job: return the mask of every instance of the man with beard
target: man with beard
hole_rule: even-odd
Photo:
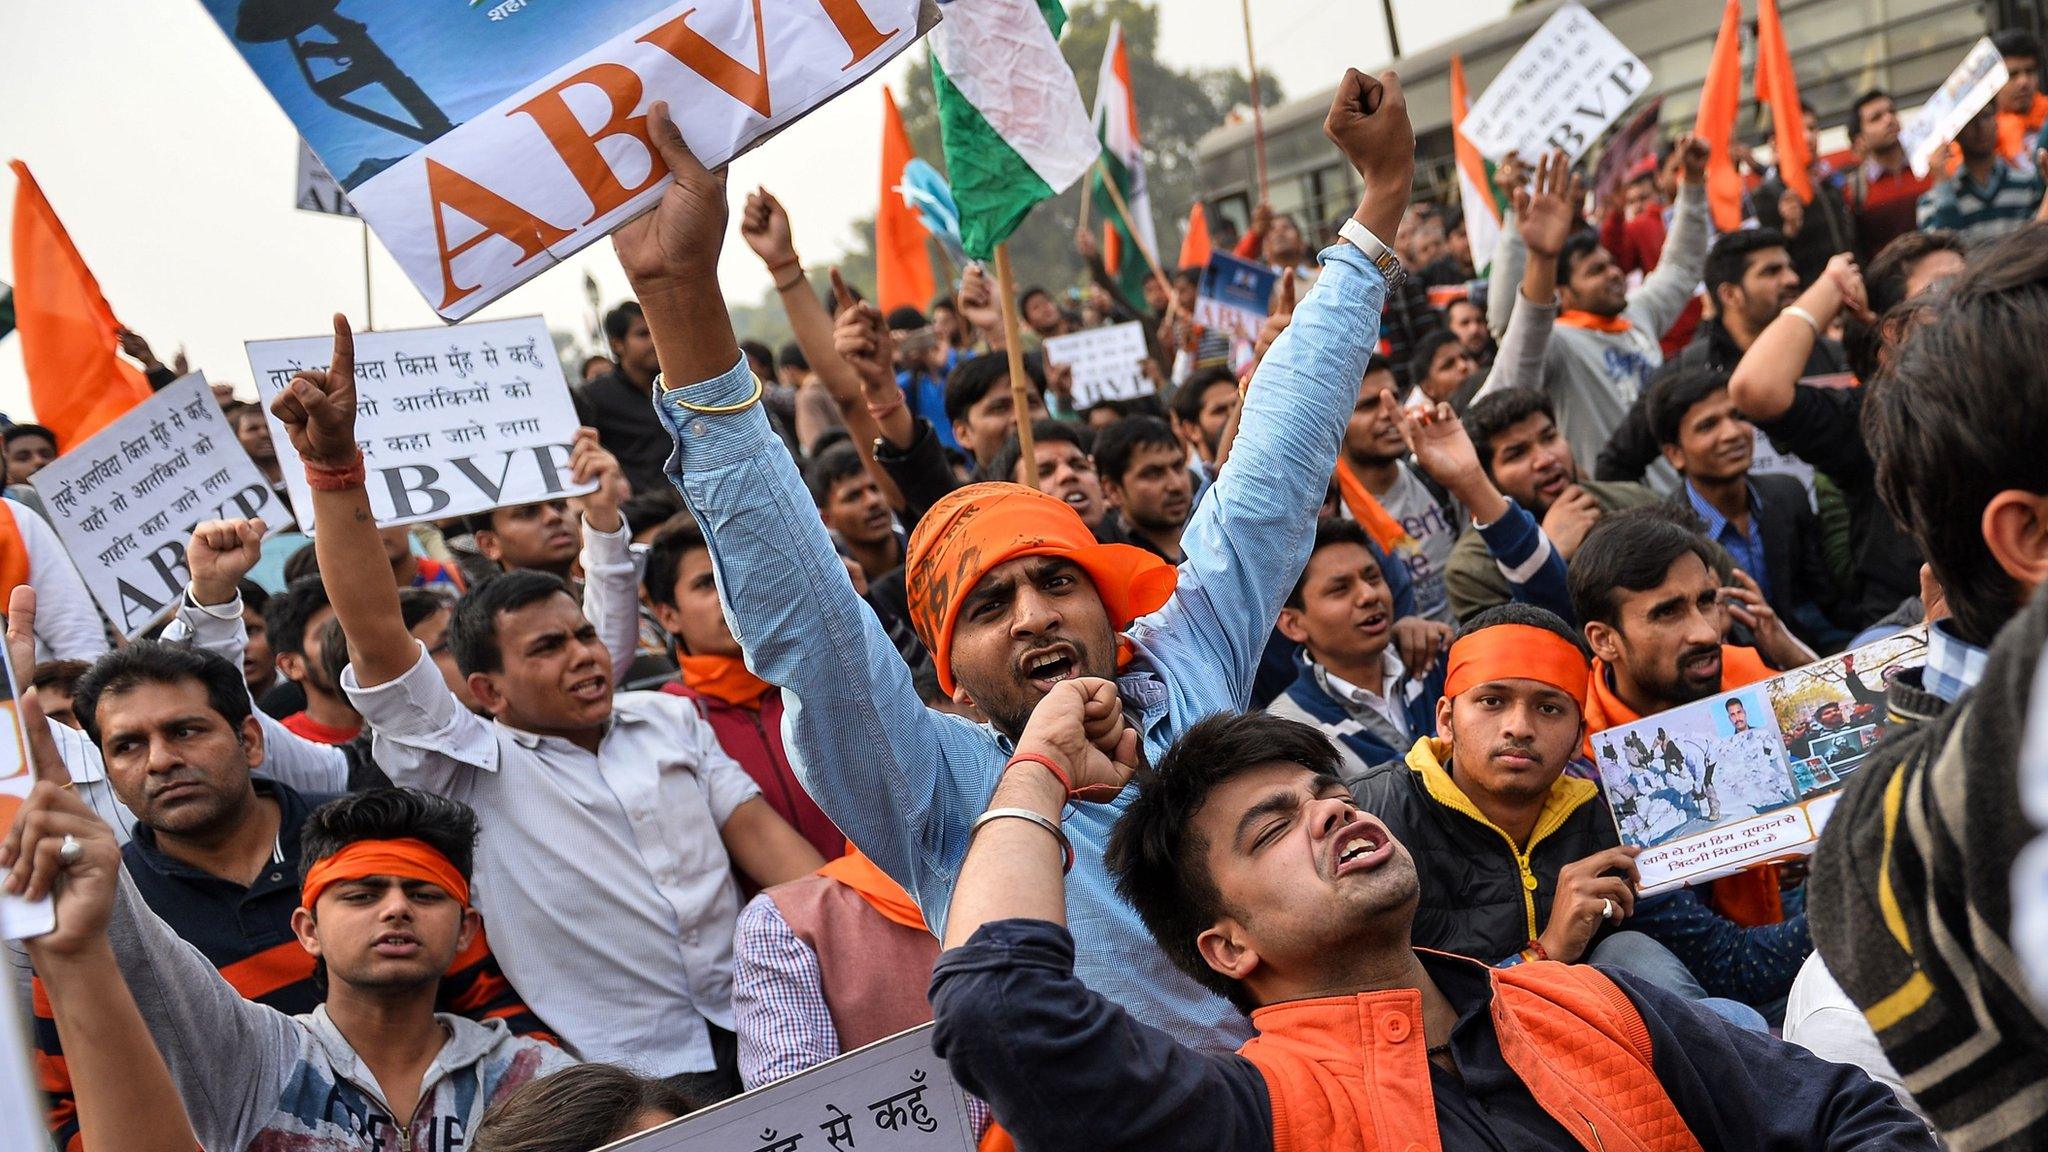
[[[1105,498],[1115,513],[1114,527],[1118,539],[1144,549],[1176,566],[1187,559],[1181,541],[1193,509],[1193,475],[1187,467],[1184,447],[1169,427],[1156,417],[1130,417],[1104,430],[1098,437],[1092,455]]]
[[[991,478],[1023,484],[1032,483],[1040,490],[1066,503],[1080,516],[1101,543],[1118,542],[1116,518],[1105,497],[1090,449],[1092,445],[1086,430],[1066,421],[1043,419],[1032,423],[1035,466],[1033,479],[1026,479],[1020,441],[1014,434],[991,464]]]
[[[811,460],[806,467],[806,480],[823,520],[846,555],[861,567],[865,579],[876,580],[902,565],[904,541],[886,499],[852,443],[835,444]]]
[[[363,721],[336,684],[325,678],[321,630],[334,614],[323,578],[317,573],[294,580],[283,592],[269,600],[264,612],[266,631],[280,673],[304,692],[304,708],[281,719],[284,728],[307,740],[330,745],[346,745],[359,734]],[[377,556],[384,555],[380,544]]]

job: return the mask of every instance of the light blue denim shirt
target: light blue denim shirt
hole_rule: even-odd
[[[692,412],[675,401],[714,406],[742,402],[754,385],[743,358],[720,377],[656,395],[655,408],[676,442],[666,470],[706,533],[728,622],[754,673],[785,690],[784,735],[792,764],[810,794],[848,837],[917,899],[934,931],[941,934],[972,824],[992,796],[1011,746],[990,727],[924,707],[900,655],[849,581],[793,460],[757,405],[729,415]],[[1127,629],[1138,656],[1118,680],[1155,764],[1186,728],[1213,713],[1243,709],[1276,615],[1307,559],[1320,503],[1379,328],[1386,280],[1353,246],[1341,243],[1323,252],[1324,271],[1256,372],[1231,460],[1186,527],[1177,589],[1166,605]],[[1102,858],[1113,825],[1133,792],[1109,803],[1070,805],[1063,820],[1077,858],[1066,888],[1069,927],[1079,946],[1077,972],[1090,987],[1185,1043],[1228,1052],[1250,1036],[1248,1020],[1172,967],[1132,908],[1117,897]]]

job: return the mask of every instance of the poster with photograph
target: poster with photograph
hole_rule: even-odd
[[[1603,731],[1592,737],[1594,759],[1622,843],[1644,849],[1637,861],[1645,894],[1726,875],[1766,860],[1810,853],[1838,791],[1889,732],[1883,700],[1892,673],[1925,663],[1926,629],[1917,628],[1772,678]]]

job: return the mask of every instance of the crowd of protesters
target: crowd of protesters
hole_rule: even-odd
[[[1346,73],[1324,128],[1364,186],[1355,214],[1331,224],[1258,209],[1234,249],[1282,276],[1255,343],[1195,322],[1199,268],[1166,269],[1127,299],[1084,234],[1074,292],[1030,288],[1008,303],[978,265],[927,308],[879,309],[838,276],[807,272],[772,193],[727,196],[656,104],[647,127],[676,184],[613,242],[636,297],[603,318],[609,353],[583,364],[569,468],[588,494],[394,529],[373,520],[357,438],[352,332],[337,316],[331,365],[297,375],[268,409],[303,463],[317,538],[236,519],[201,523],[185,547],[190,584],[157,636],[124,642],[105,625],[25,481],[67,447],[30,422],[5,430],[7,639],[38,784],[0,845],[8,892],[56,898],[57,930],[9,947],[58,1150],[584,1152],[929,1022],[985,1149],[2042,1148],[2048,1136],[2048,772],[2035,683],[2048,583],[2048,256],[2038,43],[1998,36],[2010,80],[1930,179],[1913,175],[1886,92],[1852,103],[1846,157],[1817,160],[1804,201],[1766,164],[1746,173],[1744,227],[1720,233],[1708,214],[1706,142],[1678,133],[1598,199],[1562,153],[1497,166],[1507,213],[1496,252],[1472,252],[1456,209],[1414,200],[1414,140],[1398,79]],[[1648,896],[1591,761],[1597,734],[1924,623],[1928,662],[1869,692],[1896,729],[1849,781],[1815,854]],[[1155,395],[1076,408],[1072,372],[1043,357],[1047,338],[1133,318],[1144,324]],[[795,340],[779,350],[735,339],[715,272],[731,224],[772,275]],[[266,411],[220,394],[237,438],[282,498],[288,494]],[[174,375],[130,332],[122,344],[160,386]],[[1021,315],[1023,380],[1013,379],[1004,304]]]

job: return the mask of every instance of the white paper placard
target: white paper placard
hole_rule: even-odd
[[[1576,162],[1611,124],[1620,118],[1652,82],[1651,70],[1598,20],[1579,4],[1567,4],[1554,13],[1511,59],[1471,107],[1461,131],[1486,158],[1497,160],[1514,150],[1531,163],[1544,151],[1560,147]]]
[[[600,1152],[927,1152],[969,1152],[977,1146],[962,1096],[946,1064],[930,1051],[931,1024],[927,1024],[867,1046],[796,1075],[657,1128],[604,1147]]]
[[[365,456],[369,502],[380,526],[448,517],[587,492],[595,486],[571,482],[568,448],[579,425],[552,340],[540,316],[444,327],[356,334],[357,441]],[[325,370],[332,353],[332,336],[250,341],[246,348],[265,410],[298,370]],[[280,464],[305,531],[317,531],[303,468],[282,423],[267,414]]]
[[[2002,55],[1988,36],[1979,40],[1936,92],[1924,103],[1900,134],[1900,142],[1916,176],[1926,176],[1932,160],[1996,95],[2009,79]]]
[[[1044,354],[1051,363],[1071,366],[1073,379],[1072,407],[1082,412],[1104,401],[1132,399],[1156,393],[1141,364],[1149,355],[1140,323],[1134,321],[1053,337],[1044,342]]]
[[[340,186],[327,171],[308,144],[302,139],[298,146],[297,176],[294,206],[301,210],[359,219],[359,215],[348,201]]]
[[[172,608],[189,579],[183,552],[193,526],[208,519],[261,517],[272,532],[291,524],[292,517],[236,439],[202,373],[192,373],[173,383],[37,472],[31,482],[41,496],[60,540],[102,610],[132,640]]]

